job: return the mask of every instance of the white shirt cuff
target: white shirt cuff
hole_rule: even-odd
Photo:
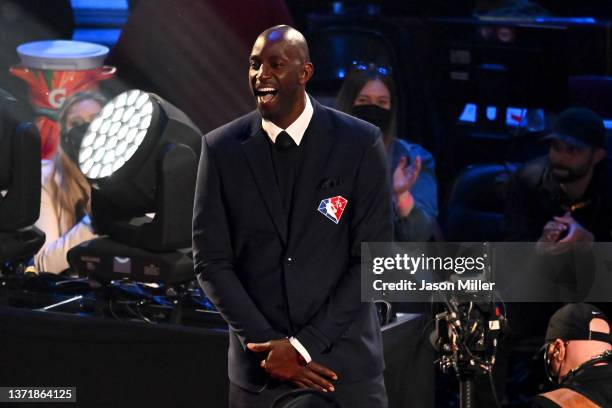
[[[298,339],[294,337],[290,337],[289,339],[290,343],[303,358],[305,360],[306,364],[311,363],[312,359],[310,355],[304,346],[300,343]]]

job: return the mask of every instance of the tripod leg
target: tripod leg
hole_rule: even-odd
[[[475,408],[475,398],[474,373],[463,373],[459,375],[460,393],[460,408]]]

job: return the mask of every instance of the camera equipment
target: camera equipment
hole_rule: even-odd
[[[495,362],[495,356],[501,331],[505,324],[505,318],[498,307],[492,302],[484,302],[476,297],[471,300],[453,296],[445,302],[445,311],[436,315],[435,344],[440,352],[439,364],[441,369],[445,374],[454,369],[460,383],[460,395],[461,407],[474,407],[474,375],[479,374],[486,374],[491,378],[492,369]]]
[[[489,376],[494,397],[499,407],[492,378],[492,370],[494,365],[499,338],[506,323],[505,310],[502,311],[495,301],[495,292],[480,292],[476,290],[466,290],[468,291],[440,292],[438,301],[444,305],[444,311],[436,315],[435,331],[432,335],[432,343],[439,351],[441,355],[438,361],[441,369],[445,373],[454,370],[460,383],[460,403],[462,408],[474,407],[474,378],[476,374],[484,374]],[[494,262],[494,254],[488,242],[477,245],[460,245],[458,249],[462,252],[471,252],[475,250],[483,255],[487,263],[482,273],[478,273],[476,278],[483,282],[494,280],[491,266]],[[476,276],[456,274],[450,278],[468,279],[472,279]]]

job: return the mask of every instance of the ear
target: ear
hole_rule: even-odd
[[[561,339],[557,339],[554,343],[553,359],[560,362],[560,361],[564,360],[566,352],[565,344]]]
[[[310,62],[305,62],[302,67],[302,71],[301,71],[299,80],[301,85],[305,85],[311,78],[314,73],[314,67],[312,63]]]
[[[605,149],[601,147],[600,147],[596,149],[594,153],[594,163],[596,164],[598,163],[605,158],[607,153]]]

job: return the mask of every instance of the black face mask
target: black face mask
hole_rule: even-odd
[[[63,133],[61,137],[61,147],[63,151],[74,163],[78,165],[78,161],[79,151],[84,137],[88,127],[90,123],[85,123],[78,126],[73,127],[67,134]]]
[[[371,104],[365,104],[363,105],[357,105],[353,106],[352,111],[352,115],[356,117],[366,121],[380,128],[384,135],[390,131],[391,118],[391,110],[383,108],[377,105]]]

